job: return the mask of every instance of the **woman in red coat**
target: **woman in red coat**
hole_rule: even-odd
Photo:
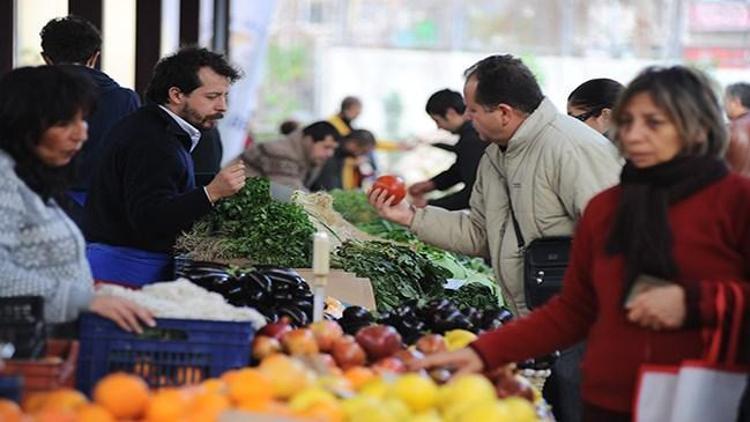
[[[722,157],[728,139],[719,103],[706,77],[696,71],[679,66],[670,68],[647,68],[627,87],[614,111],[618,143],[627,161],[621,175],[620,184],[597,195],[589,203],[577,229],[562,293],[527,317],[483,335],[468,348],[426,358],[419,366],[453,366],[464,372],[487,370],[568,347],[587,338],[587,350],[582,365],[582,392],[585,420],[630,420],[639,368],[642,364],[677,364],[685,359],[702,357],[704,348],[700,329],[715,326],[714,297],[719,282],[740,281],[747,296],[750,288],[750,202],[750,180],[729,172]]]

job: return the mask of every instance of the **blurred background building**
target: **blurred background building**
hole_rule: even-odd
[[[233,89],[229,115],[221,127],[229,158],[240,150],[247,131],[257,140],[274,138],[280,121],[292,117],[304,123],[336,113],[344,95],[360,96],[365,107],[355,125],[374,131],[382,139],[413,142],[434,132],[434,124],[424,112],[424,103],[432,92],[446,87],[462,90],[464,68],[491,53],[511,53],[521,57],[535,72],[546,94],[563,110],[568,93],[581,82],[594,77],[609,77],[626,84],[640,69],[650,64],[690,63],[709,71],[720,84],[750,79],[750,0],[471,0],[0,0],[0,16],[9,11],[13,22],[0,43],[4,68],[41,63],[38,32],[48,19],[71,12],[97,13],[104,37],[101,68],[124,85],[141,90],[156,59],[189,42],[228,52],[247,78]]]

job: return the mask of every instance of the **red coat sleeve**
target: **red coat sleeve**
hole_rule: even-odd
[[[517,320],[494,331],[482,335],[470,345],[480,356],[488,369],[542,355],[571,346],[584,339],[597,314],[597,302],[591,278],[591,272],[593,256],[593,240],[592,217],[596,212],[595,207],[596,197],[586,209],[577,229],[572,244],[571,259],[564,278],[562,291],[543,306],[525,317]]]

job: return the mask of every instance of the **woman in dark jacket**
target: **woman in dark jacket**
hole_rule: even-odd
[[[627,87],[613,113],[617,130],[617,141],[627,161],[621,175],[620,184],[597,195],[589,203],[577,228],[562,292],[528,316],[482,336],[467,349],[428,357],[419,366],[447,365],[459,368],[461,372],[481,371],[549,353],[587,339],[587,348],[582,367],[582,396],[584,403],[584,420],[630,421],[639,367],[644,364],[677,365],[686,359],[700,358],[705,353],[701,330],[715,327],[717,310],[714,305],[717,289],[722,283],[739,282],[746,302],[750,295],[750,196],[750,180],[729,171],[722,157],[728,139],[717,97],[705,76],[695,70],[679,67],[646,69]]]

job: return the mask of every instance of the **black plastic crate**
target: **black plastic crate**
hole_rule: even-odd
[[[44,310],[44,299],[39,296],[20,296],[16,297],[6,297],[0,298],[0,342],[12,343],[15,348],[14,359],[33,359],[41,357],[44,353],[46,344],[46,327],[43,316]]]

